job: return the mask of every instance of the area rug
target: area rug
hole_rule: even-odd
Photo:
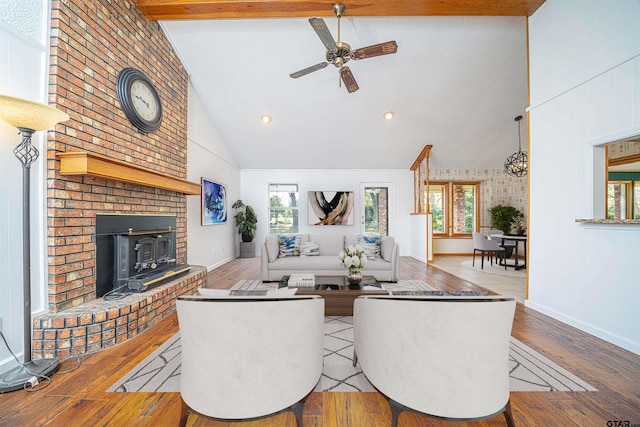
[[[375,391],[358,366],[352,367],[353,345],[353,316],[336,317],[326,316],[324,326],[324,364],[321,377],[314,391],[343,391],[348,392]],[[510,391],[597,391],[593,387],[516,339],[512,337],[510,351]],[[180,387],[180,338],[178,332],[106,391],[111,392],[178,392]],[[406,281],[395,284],[383,283],[385,288],[409,291],[414,290],[429,290],[433,288],[421,281]],[[242,281],[233,288],[252,290],[258,288],[271,289],[275,284],[263,284],[259,281]]]
[[[476,257],[475,266],[471,265],[474,263],[472,260],[466,261],[461,262],[461,265],[466,268],[479,272],[496,275],[505,276],[511,277],[526,278],[526,269],[516,270],[512,267],[509,267],[505,270],[504,266],[499,266],[494,262],[493,267],[489,261],[485,260],[484,264],[484,268],[481,268],[481,261],[479,257]],[[509,261],[508,259],[507,263],[513,263],[513,260]]]
[[[437,289],[420,280],[400,280],[396,283],[388,282],[381,282],[381,287],[391,293],[395,291],[436,291]],[[231,290],[248,291],[277,289],[278,285],[278,282],[263,282],[260,280],[254,280],[250,279],[248,280],[241,280],[229,289]]]

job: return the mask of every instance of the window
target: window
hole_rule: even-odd
[[[381,186],[366,186],[363,188],[364,212],[364,234],[371,235],[379,235],[384,236],[388,235],[389,219],[389,188]]]
[[[269,184],[269,234],[299,233],[299,219],[298,184]]]
[[[469,235],[479,229],[479,215],[480,209],[479,196],[480,184],[475,182],[468,183],[440,182],[429,182],[428,191],[428,198],[431,211],[433,218],[433,231],[434,235],[450,236],[460,236]]]
[[[429,195],[428,199],[433,219],[433,234],[444,234],[447,228],[447,219],[445,213],[447,212],[446,203],[447,198],[448,184],[442,184],[430,183],[429,188]]]
[[[607,219],[629,219],[633,218],[633,204],[627,202],[632,200],[631,188],[632,188],[631,182],[623,182],[609,181],[607,188]]]

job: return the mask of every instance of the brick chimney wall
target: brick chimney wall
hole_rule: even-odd
[[[95,220],[97,213],[124,214],[164,214],[177,216],[177,263],[186,263],[187,255],[186,234],[186,196],[175,192],[88,176],[60,176],[55,153],[78,150],[95,153],[186,180],[187,152],[187,112],[188,76],[158,22],[148,20],[137,8],[133,0],[53,0],[52,7],[49,97],[72,118],[57,127],[50,135],[47,150],[47,229],[49,309],[53,313],[68,309],[95,299],[96,267]],[[132,67],[144,72],[156,86],[162,102],[164,120],[159,130],[147,135],[139,134],[121,110],[116,91],[116,80],[120,69]]]

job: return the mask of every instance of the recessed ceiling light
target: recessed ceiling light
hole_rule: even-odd
[[[386,120],[390,120],[394,118],[394,114],[395,115],[393,111],[389,111],[384,113],[384,117]]]
[[[272,119],[271,116],[267,115],[262,115],[261,117],[261,121],[266,124],[270,123]]]

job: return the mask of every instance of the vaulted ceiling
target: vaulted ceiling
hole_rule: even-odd
[[[326,49],[307,20],[312,16],[323,17],[329,30],[337,41],[337,20],[332,11],[333,2],[284,0],[250,1],[138,0],[137,5],[150,18],[159,20],[190,75],[193,86],[220,135],[242,168],[297,168],[378,169],[409,168],[424,146],[432,143],[431,168],[472,169],[501,168],[506,157],[518,149],[518,130],[514,117],[524,114],[528,105],[526,20],[545,0],[453,0],[348,2],[341,23],[340,38],[354,49],[393,40],[398,44],[397,53],[347,63],[360,88],[352,94],[339,85],[338,69],[330,66],[293,80],[288,74],[325,61]],[[526,150],[527,122],[522,120],[522,148]],[[384,120],[383,115],[387,110],[395,113],[394,120]],[[265,113],[272,117],[271,123],[265,124],[259,120]]]

